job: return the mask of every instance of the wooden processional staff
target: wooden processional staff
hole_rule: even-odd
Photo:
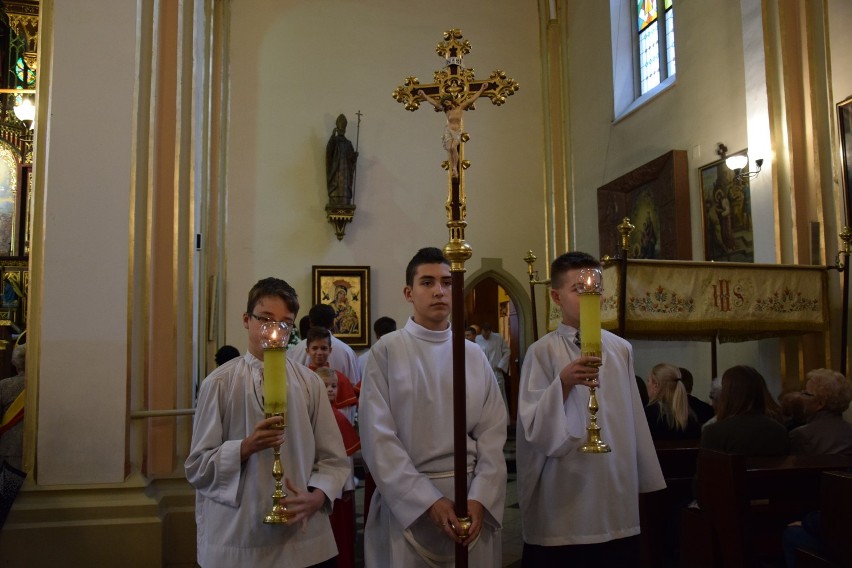
[[[444,41],[437,43],[436,52],[445,60],[445,66],[434,74],[434,83],[421,84],[415,76],[406,77],[404,85],[395,88],[392,97],[410,111],[416,111],[424,101],[445,114],[447,120],[443,137],[443,144],[448,153],[448,158],[441,166],[448,171],[448,197],[446,207],[450,240],[442,251],[451,264],[452,287],[452,337],[453,373],[455,514],[464,525],[458,533],[465,535],[470,526],[467,505],[466,383],[464,348],[464,301],[463,294],[465,263],[472,255],[472,249],[464,240],[466,209],[466,198],[464,190],[464,171],[471,165],[464,157],[464,143],[470,139],[462,126],[462,115],[465,110],[473,110],[473,103],[481,96],[488,97],[494,105],[500,106],[519,89],[518,83],[499,70],[494,71],[486,81],[475,81],[473,68],[464,68],[463,56],[470,52],[471,46],[459,29],[451,29],[443,33]],[[467,548],[456,543],[456,567],[467,568]]]

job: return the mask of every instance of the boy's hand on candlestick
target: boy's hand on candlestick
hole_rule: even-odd
[[[285,507],[290,516],[287,523],[294,524],[299,521],[303,529],[312,515],[321,509],[327,497],[323,491],[315,488],[311,491],[306,489],[301,491],[296,488],[287,477],[285,480],[285,485],[288,492],[288,496],[280,500],[281,505]]]
[[[598,382],[599,368],[601,364],[601,360],[599,357],[581,356],[567,365],[560,371],[559,376],[562,384],[563,396],[563,401],[568,395],[570,389],[579,384],[589,387],[595,387],[599,386]]]
[[[255,430],[246,438],[242,440],[240,447],[240,454],[241,462],[247,460],[249,456],[256,452],[270,448],[280,447],[284,442],[284,434],[285,430],[273,427],[284,420],[281,416],[274,416],[261,421],[255,426]]]
[[[430,518],[440,531],[444,533],[449,538],[457,543],[458,538],[453,527],[458,524],[458,520],[455,514],[454,503],[445,497],[441,497],[431,505],[427,512]]]

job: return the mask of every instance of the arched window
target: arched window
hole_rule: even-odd
[[[674,83],[676,66],[675,55],[674,10],[675,0],[610,0],[611,34],[613,65],[614,116],[616,120],[629,113],[669,87]]]
[[[663,80],[675,74],[674,17],[673,0],[635,0],[637,13],[636,22],[638,64],[640,80],[640,95],[643,95],[659,84]]]

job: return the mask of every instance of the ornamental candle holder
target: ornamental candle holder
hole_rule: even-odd
[[[580,311],[580,325],[581,355],[602,358],[602,349],[600,309],[600,302],[603,289],[602,282],[602,273],[600,268],[584,268],[579,271],[577,289],[579,295]],[[589,421],[587,427],[587,442],[579,449],[585,453],[606,453],[611,451],[610,447],[601,440],[596,415],[599,409],[596,394],[596,386],[590,386],[588,407],[589,413]]]
[[[264,374],[263,381],[264,411],[267,418],[278,416],[283,419],[271,428],[285,430],[287,421],[287,391],[286,350],[291,328],[286,322],[276,322],[272,321],[261,324],[261,344],[264,355]],[[272,497],[272,508],[262,521],[266,524],[286,524],[292,515],[280,501],[288,495],[284,492],[282,483],[283,471],[280,456],[280,447],[276,446],[273,450],[273,462],[272,475],[275,481]]]

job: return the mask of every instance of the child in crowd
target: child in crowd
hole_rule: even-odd
[[[314,371],[324,367],[329,367],[329,357],[332,351],[331,340],[331,334],[327,328],[315,326],[308,330],[306,338],[306,349],[308,356],[307,366]],[[334,408],[338,410],[349,420],[350,424],[354,424],[358,402],[355,390],[349,378],[339,371],[335,370],[337,377],[336,399],[333,403]]]
[[[338,410],[334,406],[338,391],[338,373],[328,367],[318,367],[316,372],[326,385],[327,394],[343,439],[345,450],[350,463],[350,473],[343,488],[342,498],[335,500],[330,518],[332,529],[338,549],[337,568],[355,568],[355,500],[354,495],[355,491],[354,470],[351,456],[360,449],[361,444],[357,433],[352,425],[344,415]]]

